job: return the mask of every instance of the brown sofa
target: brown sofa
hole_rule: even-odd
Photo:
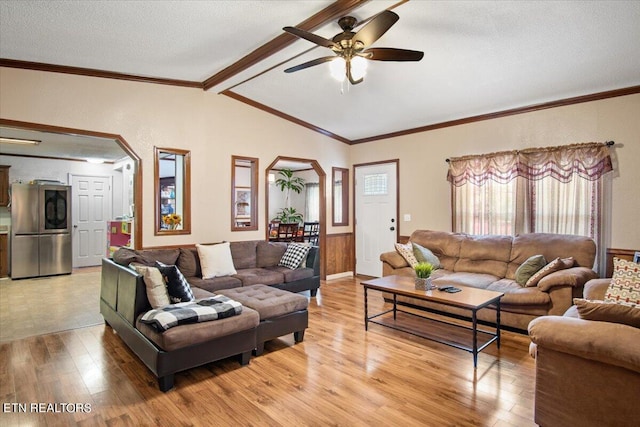
[[[261,354],[265,341],[293,332],[296,342],[301,342],[308,324],[307,299],[294,293],[309,290],[314,295],[319,286],[319,267],[317,247],[311,247],[304,267],[293,270],[276,266],[286,249],[286,243],[271,243],[263,241],[231,242],[231,251],[237,275],[203,279],[195,248],[144,250],[140,251],[122,250],[114,252],[114,259],[102,259],[100,309],[105,321],[122,339],[158,379],[159,388],[165,392],[173,387],[174,373],[233,356],[238,356],[242,366],[249,363],[251,352]],[[213,321],[179,325],[160,333],[150,326],[140,321],[141,316],[151,309],[143,276],[128,266],[131,261],[154,266],[155,261],[177,266],[186,278],[196,299],[214,296],[213,292],[232,289],[260,290],[259,284],[267,285],[256,298],[255,310],[238,297],[243,306],[241,314]],[[281,308],[272,305],[283,304]]]
[[[434,285],[468,286],[502,292],[506,295],[501,299],[501,324],[510,327],[526,331],[530,321],[544,315],[562,315],[572,304],[572,298],[581,296],[584,284],[598,275],[593,270],[596,248],[593,240],[582,236],[534,233],[512,236],[498,235],[476,236],[467,234],[425,230],[415,230],[410,237],[410,241],[429,249],[439,258],[442,268],[434,271],[431,277]],[[574,257],[575,261],[574,267],[554,272],[545,277],[535,287],[523,287],[514,280],[517,268],[530,257],[541,253],[548,261],[558,258]],[[414,271],[400,254],[395,251],[381,254],[380,258],[383,264],[383,276],[395,275],[415,276]],[[398,302],[468,317],[465,311],[403,296],[398,296]],[[495,323],[495,309],[489,309],[478,311],[478,319]]]
[[[583,427],[622,426],[636,425],[640,419],[640,406],[638,402],[640,395],[640,329],[622,324],[599,321],[584,320],[579,317],[576,307],[572,305],[563,316],[544,316],[532,321],[529,326],[529,333],[532,340],[531,353],[536,359],[535,422],[542,426],[579,426]],[[596,279],[588,282],[584,289],[584,299],[603,300],[610,279]]]

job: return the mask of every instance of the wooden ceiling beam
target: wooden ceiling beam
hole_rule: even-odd
[[[298,38],[288,33],[283,33],[267,43],[261,46],[239,60],[204,81],[203,88],[207,90],[221,83],[290,45],[298,39]],[[346,14],[368,2],[370,0],[338,0],[327,7],[296,26],[297,27],[306,31],[311,31]]]

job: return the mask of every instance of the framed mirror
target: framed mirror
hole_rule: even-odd
[[[348,198],[349,194],[349,170],[345,168],[332,167],[332,226],[345,226],[349,225],[349,202]]]
[[[154,147],[154,160],[155,164],[154,175],[155,210],[155,235],[176,234],[191,234],[190,217],[190,151],[177,149]]]
[[[231,231],[241,231],[258,230],[257,206],[258,196],[258,158],[238,156],[232,156],[231,173]]]

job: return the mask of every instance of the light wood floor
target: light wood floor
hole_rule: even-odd
[[[318,298],[310,301],[310,324],[302,343],[294,345],[292,335],[267,343],[264,354],[242,368],[235,357],[176,374],[174,389],[166,393],[160,392],[154,377],[108,326],[100,325],[0,343],[0,393],[5,410],[0,413],[0,425],[110,425],[181,425],[204,426],[248,425],[263,426],[323,425],[362,426],[533,426],[534,361],[527,353],[528,336],[504,331],[501,350],[492,345],[479,355],[478,368],[474,370],[470,353],[374,324],[365,333],[362,288],[354,278],[323,283]],[[30,403],[77,403],[90,405],[90,412],[62,413],[29,413]],[[381,310],[385,305],[381,297],[372,291],[369,296],[371,310]],[[6,402],[27,404],[27,413],[20,413],[18,407],[6,409]]]

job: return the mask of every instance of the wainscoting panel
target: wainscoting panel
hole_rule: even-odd
[[[350,271],[354,271],[355,267],[354,252],[354,238],[353,233],[343,233],[339,234],[328,234],[326,237],[326,274],[329,275],[341,273]]]

